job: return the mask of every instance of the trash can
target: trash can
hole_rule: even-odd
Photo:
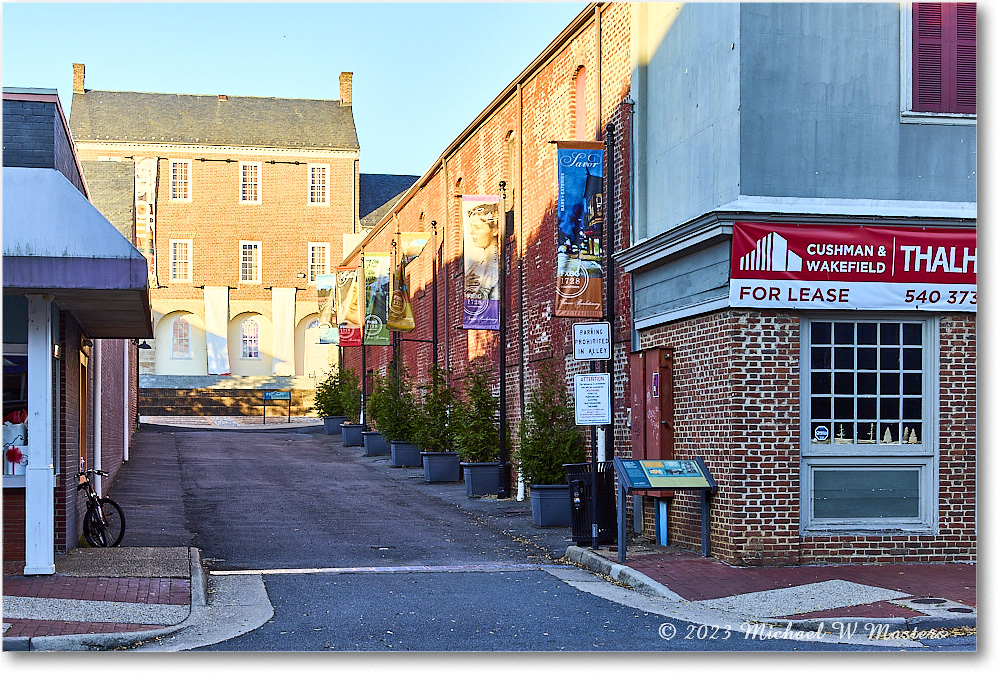
[[[592,541],[591,501],[596,493],[596,503],[598,531],[598,544],[615,542],[617,538],[617,507],[615,497],[615,478],[613,462],[599,462],[597,466],[597,491],[592,490],[591,463],[564,464],[570,493],[572,538],[576,545],[590,545]]]

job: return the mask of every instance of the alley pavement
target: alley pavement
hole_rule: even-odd
[[[652,611],[681,620],[711,626],[755,626],[781,637],[821,633],[831,640],[850,642],[864,636],[886,643],[919,646],[922,641],[976,632],[976,564],[836,565],[780,567],[737,567],[685,550],[635,540],[627,546],[625,565],[619,564],[616,546],[575,545],[569,528],[540,528],[532,525],[529,500],[466,497],[463,483],[425,483],[421,468],[392,468],[388,456],[364,456],[364,448],[342,447],[340,435],[325,436],[314,419],[214,418],[144,418],[142,424],[272,430],[312,428],[318,442],[333,444],[395,481],[419,490],[442,509],[458,509],[536,551],[539,561],[584,568],[658,603]],[[23,576],[23,566],[5,561],[3,573],[3,651],[79,651],[129,647],[170,650],[217,643],[258,628],[274,614],[262,584],[244,576],[206,578],[199,550],[189,544],[192,538],[170,508],[181,497],[180,476],[144,453],[144,434],[136,435],[132,461],[148,463],[140,475],[157,485],[136,485],[124,469],[112,490],[157,496],[149,508],[131,516],[162,524],[151,540],[155,545],[99,549],[81,548],[57,556],[54,576]]]

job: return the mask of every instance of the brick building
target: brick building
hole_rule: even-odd
[[[81,535],[85,508],[84,495],[77,490],[76,472],[91,467],[109,472],[108,478],[95,477],[95,486],[103,495],[124,461],[128,459],[131,436],[137,425],[137,340],[153,336],[144,259],[132,244],[131,232],[118,232],[92,205],[56,90],[3,88],[3,405],[4,425],[3,518],[4,563],[24,562],[24,574],[53,574],[55,553],[74,548]]]
[[[453,142],[352,251],[345,251],[345,265],[357,265],[363,255],[391,253],[396,232],[426,232],[432,243],[408,269],[416,329],[395,346],[415,381],[422,381],[435,358],[460,382],[470,360],[480,355],[499,365],[501,350],[497,331],[462,330],[461,195],[505,195],[506,414],[514,432],[542,364],[552,363],[567,377],[587,367],[572,356],[571,319],[554,316],[557,231],[556,140],[604,141],[606,124],[615,126],[614,186],[604,185],[613,219],[616,321],[613,328],[614,453],[623,457],[658,459],[702,457],[720,486],[710,502],[711,554],[736,564],[955,561],[975,560],[976,381],[975,258],[976,201],[975,6],[970,4],[594,4],[589,5]],[[636,494],[627,514],[634,531],[682,546],[699,547],[701,506],[695,493]],[[365,370],[384,371],[393,347],[364,347]],[[345,363],[360,373],[362,348],[345,347]],[[928,53],[946,54],[946,69],[927,69]]]
[[[337,360],[336,348],[318,343],[316,275],[328,273],[343,255],[344,238],[359,233],[359,146],[352,113],[352,73],[341,73],[339,101],[105,91],[84,88],[84,64],[74,64],[74,88],[70,122],[73,138],[96,203],[119,228],[136,227],[139,248],[147,258],[155,337],[142,355],[140,375],[145,413],[179,411],[205,414],[260,413],[260,388],[293,389],[295,410],[307,410],[314,382]]]

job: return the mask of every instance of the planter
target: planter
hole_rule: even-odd
[[[417,467],[421,466],[421,452],[420,447],[413,443],[392,441],[390,444],[391,464],[392,467]]]
[[[346,421],[346,417],[342,416],[332,416],[330,417],[323,417],[324,429],[326,434],[331,435],[338,435],[342,433],[342,426]]]
[[[566,527],[571,525],[571,508],[568,485],[530,485],[532,524],[542,527]]]
[[[440,482],[458,482],[461,478],[459,453],[453,452],[421,452],[423,463],[425,481],[433,483]]]
[[[365,449],[364,456],[376,456],[389,455],[390,451],[388,443],[381,433],[374,431],[362,431],[363,443]]]
[[[364,429],[364,424],[348,424],[346,423],[342,425],[343,443],[346,446],[363,446],[363,438],[362,434]]]
[[[498,462],[470,462],[461,464],[463,471],[467,497],[472,497],[488,495],[495,495],[499,492],[500,478],[500,466]]]

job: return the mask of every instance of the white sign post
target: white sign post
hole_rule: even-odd
[[[611,360],[611,334],[609,322],[595,322],[591,323],[573,323],[574,351],[574,360]]]
[[[607,373],[575,374],[575,412],[576,424],[585,426],[590,425],[607,425],[611,423],[611,374]]]

